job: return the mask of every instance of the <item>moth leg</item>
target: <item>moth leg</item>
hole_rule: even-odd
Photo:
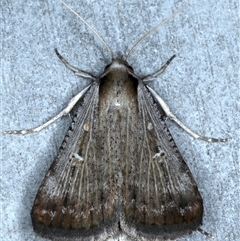
[[[55,51],[55,52],[59,59],[64,63],[66,67],[70,69],[72,71],[73,71],[75,75],[79,76],[84,78],[93,80],[93,81],[97,79],[97,78],[89,73],[86,72],[82,70],[76,68],[68,63],[60,54],[56,48]]]
[[[209,137],[201,136],[195,133],[189,129],[178,119],[177,118],[170,110],[170,109],[164,101],[153,89],[148,86],[147,87],[154,97],[155,99],[160,105],[168,118],[174,121],[181,127],[189,134],[195,138],[198,139],[208,142],[225,142],[229,140],[228,138],[224,139],[213,138]]]
[[[198,228],[197,231],[209,238],[213,238],[215,237],[211,234],[200,228]]]
[[[51,124],[52,123],[61,117],[70,113],[70,112],[74,106],[78,101],[78,100],[82,98],[83,96],[87,91],[91,85],[90,85],[85,88],[79,93],[74,97],[72,98],[65,109],[64,109],[57,115],[45,123],[35,128],[23,130],[14,130],[4,131],[4,134],[27,134],[35,132],[39,132],[40,131]]]
[[[144,83],[151,81],[159,75],[164,72],[167,67],[176,56],[177,55],[173,55],[158,71],[156,73],[146,76],[142,79]]]

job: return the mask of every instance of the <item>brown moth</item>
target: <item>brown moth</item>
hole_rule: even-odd
[[[195,138],[210,142],[224,142],[229,139],[218,139],[201,136],[191,131],[176,118],[162,99],[147,83],[161,74],[175,57],[174,55],[155,73],[144,78],[139,78],[125,59],[121,58],[114,58],[111,50],[101,36],[76,12],[63,2],[74,13],[88,26],[94,31],[107,47],[112,56],[112,61],[100,76],[96,77],[71,65],[55,50],[56,54],[65,65],[77,75],[91,80],[91,84],[74,97],[63,111],[46,123],[36,128],[27,130],[4,132],[10,134],[26,134],[41,130],[62,116],[71,113],[72,117],[72,122],[56,157],[48,171],[39,189],[35,199],[31,214],[34,231],[41,236],[54,240],[105,240],[117,233],[122,232],[138,240],[163,240],[174,239],[196,230],[208,234],[200,229],[203,213],[203,201],[193,177],[188,167],[182,157],[169,131],[165,121],[167,117],[174,121]],[[128,57],[137,44],[167,21],[183,10],[186,5],[151,30],[138,41],[129,52]]]

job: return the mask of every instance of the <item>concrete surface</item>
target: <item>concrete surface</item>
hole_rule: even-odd
[[[239,117],[239,30],[239,8],[237,0],[201,1],[194,0],[182,13],[166,24],[138,47],[129,60],[137,75],[142,76],[155,72],[173,53],[178,55],[162,75],[151,85],[166,101],[177,116],[190,128],[200,134],[217,137],[232,137],[231,142],[211,144],[195,140],[174,124],[169,122],[169,127],[179,148],[194,176],[204,200],[205,211],[202,228],[215,236],[215,241],[240,241],[239,199],[239,138],[240,134]],[[70,63],[98,76],[110,60],[107,50],[84,24],[58,1],[23,1],[3,0],[1,4],[2,48],[1,70],[2,74],[1,90],[2,106],[2,130],[30,128],[41,124],[59,112],[88,82],[75,76],[59,61],[54,52],[55,46]],[[1,233],[3,241],[30,240],[39,241],[43,239],[34,234],[31,223],[30,211],[39,186],[59,147],[70,122],[69,117],[64,117],[41,132],[24,136],[10,135],[2,135],[1,188]],[[186,2],[151,0],[146,1],[134,0],[130,1],[122,0],[114,2],[109,0],[95,1],[79,1],[67,0],[68,3],[99,31],[112,48],[114,53],[126,54],[127,50],[149,29],[167,17]],[[209,239],[197,232],[181,239],[181,241],[197,241]],[[120,240],[130,240],[122,236]]]

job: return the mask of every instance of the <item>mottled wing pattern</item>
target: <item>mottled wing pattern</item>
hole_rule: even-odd
[[[98,103],[98,94],[99,88],[98,84],[93,83],[90,89],[85,96],[83,104],[78,109],[72,123],[65,137],[58,154],[48,171],[38,191],[32,210],[32,220],[35,231],[41,235],[56,240],[71,240],[77,237],[81,237],[81,240],[91,240],[93,236],[98,240],[104,239],[111,233],[118,228],[116,199],[112,198],[115,194],[116,188],[112,187],[109,191],[109,179],[107,166],[102,163],[101,156],[101,146],[97,143],[101,140],[97,137]]]
[[[137,137],[138,148],[135,153],[127,158],[123,179],[124,214],[121,221],[123,230],[130,235],[142,240],[147,240],[156,239],[163,240],[168,238],[172,239],[195,229],[201,224],[203,211],[202,200],[197,188],[196,184],[189,169],[180,154],[164,120],[164,116],[160,114],[159,110],[153,100],[153,98],[144,84],[139,81],[138,90],[138,96],[139,120],[137,131],[138,135]],[[129,132],[130,138],[131,140],[131,133]]]

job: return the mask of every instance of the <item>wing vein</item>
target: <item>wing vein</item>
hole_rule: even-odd
[[[127,108],[127,119],[126,128],[127,126],[126,133],[126,137],[125,154],[125,167],[126,165],[125,170],[126,171],[125,178],[126,187],[125,200],[129,199],[127,198],[128,196],[128,182],[129,166],[129,160],[128,162],[129,154],[128,150],[129,144],[129,108]]]
[[[149,132],[147,130],[147,126],[146,122],[145,117],[149,115],[148,110],[147,110],[149,105],[147,104],[150,104],[146,102],[146,98],[142,98],[144,104],[143,105],[143,110],[145,114],[144,115],[144,132],[147,133],[146,136],[146,138],[149,156],[148,157],[149,162],[151,165],[153,177],[154,181],[153,180],[154,190],[154,194],[155,198],[153,199],[156,206],[159,207],[160,207],[159,202],[158,191],[156,174],[155,170],[155,166],[156,166],[155,162],[153,158],[149,140],[148,141],[148,136]],[[152,185],[149,182],[148,186]],[[144,94],[143,97],[145,97]]]

